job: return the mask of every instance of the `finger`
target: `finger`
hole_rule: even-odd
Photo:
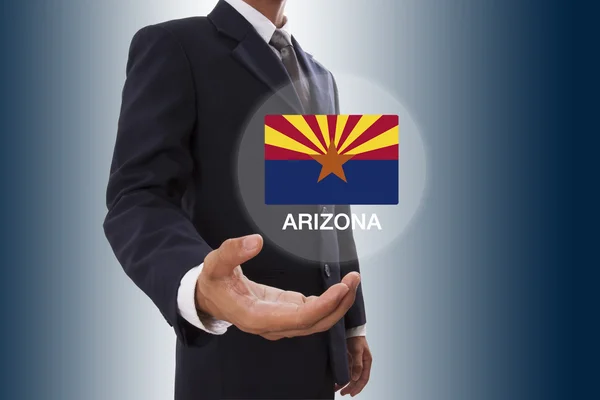
[[[300,323],[296,325],[296,329],[283,329],[279,332],[272,332],[288,337],[306,336],[316,333],[325,331],[330,328],[342,318],[354,302],[356,294],[356,290],[360,281],[360,274],[353,273],[354,277],[345,280],[353,287],[349,287],[347,292],[334,310],[328,313],[322,313],[322,318],[311,324]],[[316,304],[317,306],[328,293],[338,285],[345,286],[344,282],[331,287],[322,295],[314,300],[311,300],[298,308],[303,309],[307,309]],[[304,310],[298,310],[299,315]]]
[[[361,349],[356,352],[352,354],[351,375],[352,382],[353,381],[358,381],[362,374],[363,370],[363,358],[362,349]]]
[[[284,338],[286,337],[280,334],[266,333],[264,333],[259,335],[266,339],[272,341],[276,341]]]
[[[348,350],[347,354],[348,366],[348,374],[351,378],[352,374],[352,370],[353,360],[352,355]]]
[[[273,296],[276,292],[283,292],[283,290],[255,282],[251,280],[246,277],[242,278],[246,281],[248,286],[255,295],[257,297],[264,300],[269,297]]]
[[[360,275],[357,273],[352,273],[352,276],[348,278],[345,277],[341,282],[348,285],[349,289],[348,293],[344,297],[335,311],[320,320],[312,326],[308,328],[304,334],[311,334],[325,331],[329,329],[342,318],[354,303],[356,296],[356,291],[360,281]]]
[[[337,392],[343,388],[344,388],[344,385],[340,385],[336,383],[334,386],[334,392]]]
[[[307,298],[302,294],[298,292],[290,291],[284,291],[278,294],[274,293],[268,293],[268,296],[275,299],[274,301],[293,303],[299,305],[305,304],[307,302]]]
[[[269,302],[274,302],[291,303],[300,305],[305,303],[310,300],[301,293],[293,291],[286,291],[273,287],[253,282],[246,278],[249,287],[255,296],[262,300]]]
[[[364,379],[361,377],[358,381],[354,382],[354,380],[347,388],[347,393],[348,393],[353,397],[362,392],[362,391],[368,382],[368,380]]]
[[[335,312],[338,307],[350,290],[348,286],[342,283],[339,283],[329,288],[325,293],[316,299],[306,303],[299,304],[284,302],[269,302],[260,300],[255,303],[253,308],[249,310],[250,316],[257,326],[256,327],[259,331],[271,333],[282,333],[282,331],[304,330],[313,326],[323,318]]]
[[[370,352],[366,351],[363,361],[363,370],[361,376],[354,386],[350,392],[351,396],[353,397],[360,393],[364,388],[367,384],[370,378],[370,373],[372,364],[372,360]]]
[[[356,272],[350,272],[344,276],[341,282],[346,284],[347,285],[351,288],[357,288],[360,283],[361,279],[360,274]]]
[[[344,396],[351,393],[352,390],[357,383],[358,382],[353,381],[349,381],[351,382],[343,388],[340,393],[343,397]]]
[[[263,244],[263,240],[260,235],[256,234],[238,238],[228,239],[217,249],[208,254],[204,261],[203,273],[210,278],[218,278],[230,275],[237,266],[249,260],[257,255],[261,251]]]
[[[265,285],[259,284],[255,284],[260,288],[257,292],[260,299],[270,302],[292,303],[300,305],[305,303],[308,299],[301,293],[293,291],[285,291],[281,289]]]

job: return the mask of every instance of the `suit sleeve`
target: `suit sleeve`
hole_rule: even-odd
[[[360,272],[360,268],[352,231],[351,229],[338,231],[338,241],[340,252],[340,258],[342,261],[340,265],[342,277],[351,272]],[[350,329],[358,327],[366,324],[366,317],[363,294],[362,293],[362,280],[357,291],[355,302],[345,316],[345,328]],[[336,214],[345,214],[350,215],[350,207],[346,205],[336,206]]]
[[[360,272],[358,257],[354,240],[352,230],[348,229],[338,231],[338,242],[340,250],[341,268],[341,273],[342,277],[351,272]],[[362,290],[362,282],[358,288],[355,303],[345,315],[345,328],[350,329],[358,327],[366,324],[366,315]],[[340,114],[338,87],[332,74],[332,78],[335,100],[335,110],[336,114]],[[342,213],[350,215],[351,211],[349,205],[336,206],[336,214]]]
[[[201,264],[211,249],[200,236],[181,206],[181,202],[193,169],[193,162],[189,144],[196,118],[195,94],[191,71],[184,51],[171,33],[159,26],[150,26],[139,31],[132,40],[127,67],[127,77],[123,91],[122,106],[107,193],[108,212],[104,224],[105,233],[118,260],[127,274],[144,293],[149,296],[184,344],[199,345],[210,339],[210,335],[193,327],[178,314],[177,295],[181,279],[190,269]]]

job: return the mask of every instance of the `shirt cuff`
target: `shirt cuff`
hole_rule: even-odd
[[[366,324],[354,328],[348,329],[346,331],[346,338],[356,337],[361,336],[366,336]]]
[[[199,329],[214,335],[223,335],[232,324],[228,322],[220,320],[208,315],[204,315],[200,316],[196,308],[195,298],[196,284],[198,278],[203,268],[203,264],[191,269],[185,274],[180,283],[177,296],[177,302],[179,314],[188,322]]]

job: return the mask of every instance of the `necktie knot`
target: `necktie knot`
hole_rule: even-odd
[[[270,43],[274,48],[280,52],[285,48],[288,47],[292,46],[292,44],[288,36],[282,30],[278,29],[273,33]]]

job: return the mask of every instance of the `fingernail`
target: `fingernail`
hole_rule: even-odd
[[[244,237],[242,245],[245,251],[251,251],[257,248],[259,244],[259,240],[258,236],[254,235]]]
[[[341,284],[346,287],[341,291],[340,292],[340,297],[344,297],[350,290],[350,287],[347,285],[343,283]]]
[[[360,274],[353,272],[353,275],[357,276],[350,282],[350,288],[354,290],[358,289],[358,285],[360,285]]]

